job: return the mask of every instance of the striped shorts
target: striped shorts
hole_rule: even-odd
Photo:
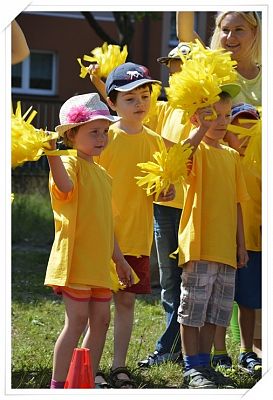
[[[190,261],[183,266],[180,305],[178,311],[178,322],[181,324],[196,327],[201,327],[205,323],[209,323],[221,326],[227,327],[230,321],[234,299],[235,283],[235,277],[236,269],[228,265],[216,262],[200,261]]]
[[[89,287],[83,284],[81,289],[81,285],[75,287],[65,286],[53,286],[53,290],[55,294],[60,295],[66,296],[76,301],[85,302],[107,302],[111,301],[112,297],[112,293],[110,289],[106,288],[96,287]]]

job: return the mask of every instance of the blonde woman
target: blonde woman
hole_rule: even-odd
[[[261,21],[257,12],[252,12],[229,11],[218,13],[215,22],[215,28],[209,45],[213,49],[223,48],[232,53],[233,60],[237,61],[238,82],[241,86],[241,92],[233,100],[233,104],[240,102],[245,102],[257,106],[261,106]],[[193,41],[197,38],[201,39],[194,30],[194,12],[177,12],[177,35],[180,41]]]

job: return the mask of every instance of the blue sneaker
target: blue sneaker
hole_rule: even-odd
[[[149,355],[145,360],[142,360],[138,362],[138,366],[142,368],[148,368],[154,365],[159,365],[166,362],[170,362],[181,363],[183,362],[183,358],[181,354],[181,352],[173,353],[165,353],[161,354],[157,352],[159,351],[154,351],[154,353]]]
[[[255,352],[248,352],[246,353],[242,353],[239,355],[238,366],[240,369],[255,377],[259,378],[261,377],[262,369],[262,365],[261,360],[257,355]]]
[[[210,376],[209,375],[207,369],[201,366],[197,366],[185,372],[183,376],[183,386],[184,386],[190,389],[215,389],[219,386],[215,383],[215,378]]]

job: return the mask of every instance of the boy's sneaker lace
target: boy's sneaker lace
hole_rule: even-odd
[[[214,368],[219,366],[220,367],[224,369],[231,369],[232,367],[232,358],[227,355],[214,355],[212,358],[212,359],[211,363]]]
[[[214,381],[210,380],[207,373],[206,368],[199,366],[196,367],[191,369],[187,371],[183,374],[183,385],[187,387],[187,388],[196,389],[213,389],[217,388],[217,386]]]
[[[249,352],[245,353],[241,353],[239,356],[238,367],[242,370],[253,376],[257,377],[261,377],[262,367],[261,360],[257,355],[255,352]]]

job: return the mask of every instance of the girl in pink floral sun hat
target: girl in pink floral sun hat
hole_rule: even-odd
[[[72,97],[63,104],[60,111],[60,124],[55,128],[66,145],[77,151],[77,156],[47,156],[50,168],[49,187],[55,224],[55,236],[48,263],[44,285],[51,286],[56,294],[62,295],[65,307],[65,320],[64,327],[55,344],[51,388],[64,388],[72,354],[88,322],[92,325],[92,367],[95,376],[103,349],[110,318],[111,283],[110,262],[113,257],[120,281],[127,286],[131,286],[133,280],[130,267],[124,258],[114,238],[112,207],[112,183],[110,177],[103,168],[94,162],[93,157],[99,155],[106,146],[108,141],[108,132],[110,124],[120,119],[111,115],[108,108],[100,99],[98,94],[90,93]],[[54,142],[51,147],[56,147]]]

